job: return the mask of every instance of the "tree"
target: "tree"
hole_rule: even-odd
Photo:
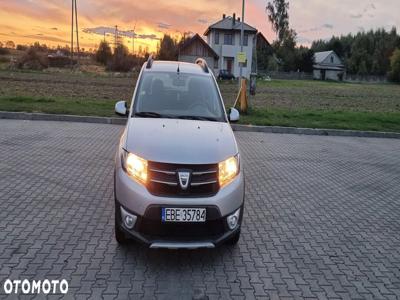
[[[299,70],[303,72],[309,72],[309,73],[313,71],[314,59],[314,52],[313,50],[306,47],[300,46],[301,47],[296,49],[296,66],[297,70]]]
[[[159,46],[158,52],[157,55],[158,59],[163,60],[173,60],[171,61],[177,60],[177,52],[178,54],[177,48],[178,50],[176,41],[173,40],[172,37],[167,34],[165,34],[161,40]]]
[[[277,36],[278,42],[280,44],[289,30],[289,16],[288,11],[289,7],[289,3],[284,0],[272,0],[272,2],[269,1],[267,4],[266,9],[268,16],[268,18],[272,25],[272,29],[273,29]]]
[[[400,37],[397,33],[396,28],[392,28],[389,32],[384,29],[371,30],[367,32],[363,31],[354,35],[350,34],[337,37],[333,36],[330,40],[326,41],[322,40],[314,41],[311,47],[315,52],[333,50],[342,58],[349,74],[371,75],[386,75],[390,69],[390,57],[395,49],[400,47]]]
[[[99,46],[98,50],[97,50],[95,55],[96,61],[104,65],[107,65],[108,62],[112,56],[111,48],[108,43],[107,41],[102,41]]]
[[[129,55],[129,51],[127,47],[123,44],[119,44],[114,51],[112,58],[108,61],[107,66],[107,70],[115,71],[120,72],[126,72],[130,71],[133,67],[134,63],[134,59],[133,56]]]
[[[10,48],[11,49],[15,48],[15,43],[12,41],[7,41],[5,45],[6,48]]]
[[[400,83],[400,47],[393,52],[393,54],[390,59],[390,68],[389,79],[392,81]]]

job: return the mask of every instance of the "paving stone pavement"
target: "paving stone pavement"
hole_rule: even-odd
[[[115,242],[113,234],[113,156],[122,127],[113,125],[35,121],[0,120],[0,297],[5,297],[3,284],[6,279],[67,279],[69,283],[68,299],[116,299],[156,298],[165,299],[240,299],[244,298],[287,299],[299,298],[316,299],[400,299],[400,140],[384,139],[288,135],[240,132],[236,133],[241,150],[246,172],[246,202],[241,240],[237,246],[195,251],[150,250],[136,244],[121,247]],[[63,298],[62,294],[51,298]]]

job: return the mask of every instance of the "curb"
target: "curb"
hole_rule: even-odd
[[[52,114],[36,113],[12,112],[0,111],[0,119],[7,119],[30,120],[55,121],[79,122],[90,123],[110,124],[119,125],[126,125],[126,118],[102,117],[89,116],[67,115]]]
[[[259,126],[251,125],[231,124],[233,131],[254,132],[274,133],[287,134],[318,135],[319,136],[334,136],[357,137],[382,138],[389,138],[400,139],[400,133],[388,132],[363,131],[351,130],[323,129],[301,128],[274,126]],[[122,125],[126,124],[126,118],[108,117],[80,116],[74,115],[66,115],[52,114],[36,113],[12,112],[0,111],[0,119],[36,120],[49,121],[56,121],[77,122]]]
[[[233,131],[258,132],[270,133],[293,134],[311,135],[326,136],[333,136],[356,137],[381,138],[389,138],[400,139],[400,133],[389,132],[367,131],[348,130],[326,129],[301,128],[291,127],[269,126],[242,125],[237,124],[232,124]]]

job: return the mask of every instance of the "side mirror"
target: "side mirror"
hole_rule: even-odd
[[[230,122],[235,122],[239,121],[240,115],[238,110],[234,108],[231,108],[229,112],[229,113],[228,117]]]
[[[127,104],[126,101],[118,101],[115,105],[115,113],[122,116],[127,116],[129,112],[127,108]]]

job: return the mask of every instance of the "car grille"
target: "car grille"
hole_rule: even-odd
[[[215,195],[218,191],[219,187],[218,178],[218,164],[187,165],[179,164],[174,164],[153,162],[149,162],[148,165],[149,180],[148,189],[150,193],[157,196],[190,197],[207,197]],[[179,183],[178,174],[179,171],[186,171],[191,173],[189,184],[186,190],[182,188]]]

